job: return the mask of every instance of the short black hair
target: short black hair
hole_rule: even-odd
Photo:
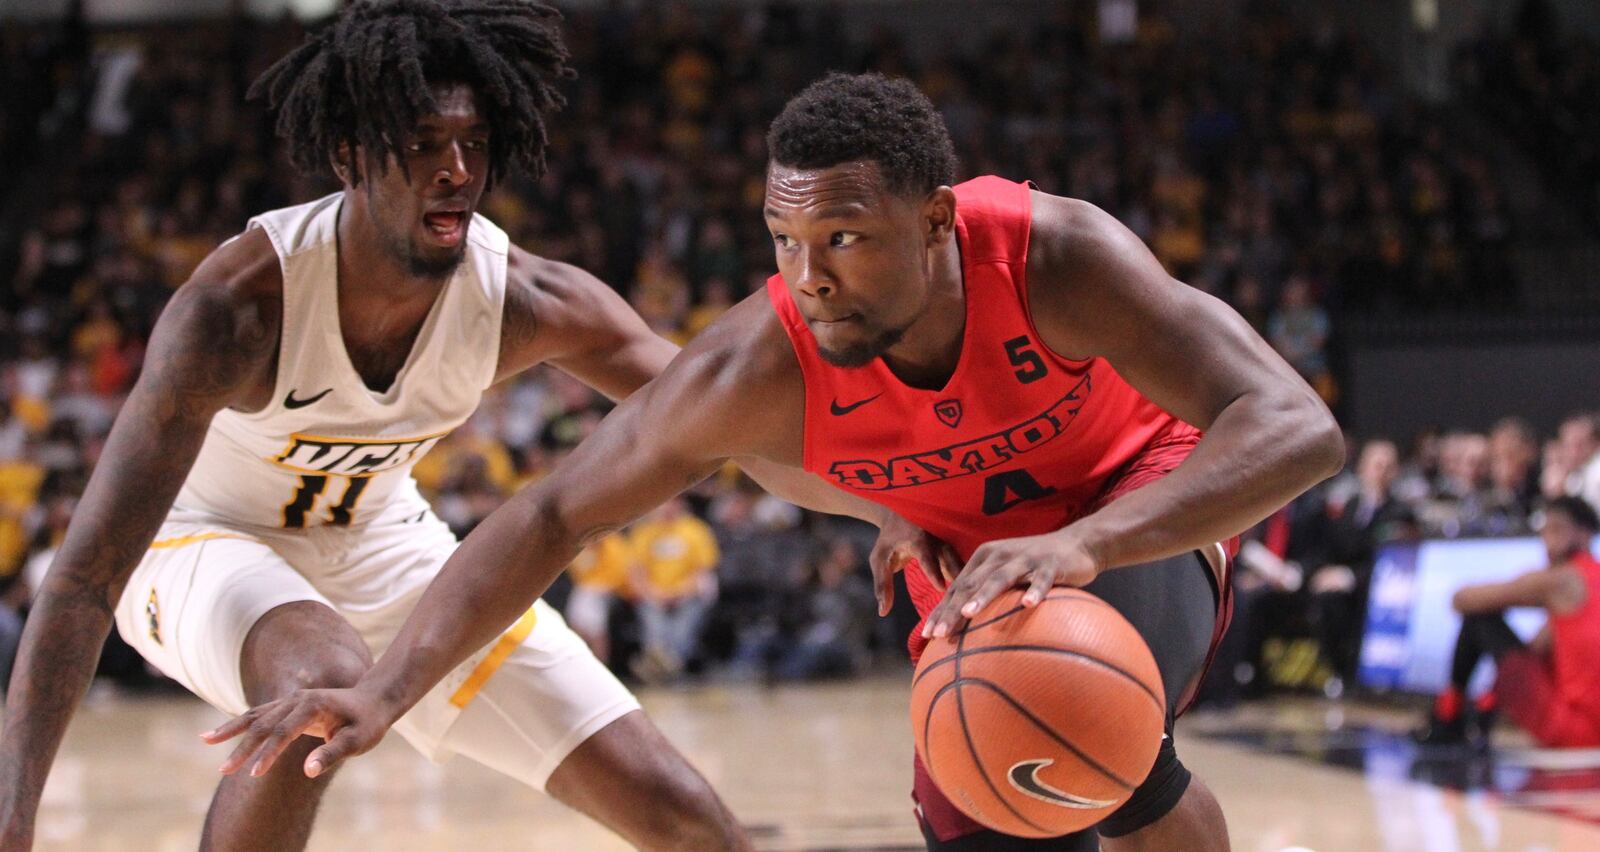
[[[1546,503],[1545,512],[1561,512],[1581,528],[1593,533],[1600,533],[1600,517],[1595,508],[1582,498],[1568,495],[1555,498]]]
[[[266,70],[251,86],[248,97],[263,99],[276,117],[276,131],[288,144],[293,163],[310,174],[324,170],[341,145],[362,146],[383,167],[421,117],[438,110],[429,85],[460,83],[473,87],[491,127],[489,185],[512,164],[537,177],[543,173],[548,139],[544,117],[566,105],[558,83],[575,76],[559,29],[560,14],[551,7],[528,0],[356,0],[332,23]]]
[[[856,74],[832,73],[811,84],[789,102],[772,124],[767,137],[769,157],[775,163],[797,169],[819,169],[859,160],[877,162],[891,192],[902,195],[926,193],[955,181],[957,159],[947,126],[933,104],[913,83],[876,73]]]

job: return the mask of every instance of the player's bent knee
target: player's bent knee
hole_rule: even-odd
[[[1178,807],[1192,780],[1192,775],[1176,755],[1171,736],[1164,738],[1150,773],[1123,805],[1097,827],[1101,837],[1116,838],[1131,834],[1153,824]]]
[[[247,677],[246,686],[247,696],[253,704],[259,704],[285,697],[301,689],[347,688],[355,685],[371,666],[371,660],[361,651],[336,646],[320,650],[313,658],[296,661],[287,661],[286,665],[253,683]]]

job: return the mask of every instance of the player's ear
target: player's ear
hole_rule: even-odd
[[[947,186],[941,186],[930,192],[925,201],[923,212],[926,225],[926,244],[930,246],[942,244],[953,237],[955,225],[956,198],[952,189]]]
[[[353,187],[357,182],[353,167],[354,160],[351,154],[351,149],[348,142],[341,141],[334,152],[329,156],[330,164],[336,177],[347,187]]]

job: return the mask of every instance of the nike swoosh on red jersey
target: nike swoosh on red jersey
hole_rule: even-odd
[[[880,393],[846,406],[841,406],[835,398],[832,402],[830,409],[831,413],[835,416],[842,416],[882,396],[881,391]]]

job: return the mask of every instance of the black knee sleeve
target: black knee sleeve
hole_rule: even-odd
[[[1163,739],[1154,764],[1146,779],[1120,808],[1098,826],[1098,833],[1104,837],[1121,837],[1143,828],[1157,821],[1175,808],[1189,785],[1192,776],[1176,755],[1172,740],[1169,736]]]

